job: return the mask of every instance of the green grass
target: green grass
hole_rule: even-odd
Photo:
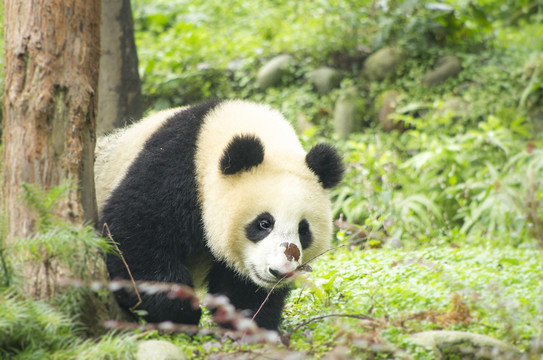
[[[313,273],[305,288],[295,290],[287,307],[284,326],[287,330],[299,324],[306,319],[326,314],[363,314],[374,318],[376,322],[336,319],[318,321],[309,326],[316,344],[326,347],[334,347],[342,344],[351,345],[346,338],[329,338],[330,328],[334,328],[336,334],[347,329],[362,336],[368,332],[377,331],[385,340],[400,346],[410,333],[434,329],[454,329],[486,334],[505,340],[526,350],[530,349],[532,339],[539,335],[543,324],[541,279],[543,275],[543,267],[539,250],[533,248],[495,247],[489,242],[487,246],[433,247],[412,250],[394,249],[365,250],[344,248],[336,250],[315,264]],[[460,316],[447,318],[445,314],[451,310],[456,293],[469,310],[470,319],[464,319]],[[293,334],[293,343],[306,348],[303,330]],[[423,312],[430,318],[434,314],[441,314],[441,321],[421,320]],[[318,347],[309,350],[319,351]],[[376,329],[370,327],[377,323]]]

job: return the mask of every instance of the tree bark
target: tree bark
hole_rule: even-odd
[[[100,63],[99,91],[100,95],[98,108],[97,133],[100,135],[131,122],[141,118],[143,109],[143,101],[141,91],[141,83],[138,71],[138,60],[134,37],[132,13],[130,0],[102,0],[102,13],[101,44],[102,52]]]
[[[71,190],[61,206],[59,215],[75,223],[96,220],[96,207],[93,166],[95,141],[95,118],[96,114],[100,43],[100,0],[4,0],[5,72],[3,106],[2,200],[8,219],[8,243],[31,236],[35,230],[37,215],[22,202],[20,195],[23,184],[35,184],[46,190],[61,184],[68,179],[79,185]],[[44,289],[31,289],[39,295]],[[26,273],[37,273],[34,268]]]

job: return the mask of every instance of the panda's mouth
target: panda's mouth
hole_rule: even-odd
[[[252,275],[258,279],[259,280],[267,284],[272,285],[276,284],[279,281],[275,278],[271,279],[262,277],[259,273],[255,265],[251,264]]]

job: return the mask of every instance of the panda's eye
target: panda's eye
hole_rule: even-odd
[[[265,212],[260,214],[245,226],[245,234],[248,239],[253,242],[258,242],[262,240],[268,236],[272,231],[274,227],[275,221],[274,217],[268,212]]]
[[[306,219],[303,219],[299,224],[298,230],[300,241],[302,246],[302,250],[307,248],[312,244],[313,240],[311,231],[309,223]]]
[[[302,236],[307,236],[309,233],[309,225],[307,221],[301,221],[299,225],[299,235]]]
[[[268,231],[271,230],[272,226],[271,222],[267,219],[262,219],[260,220],[259,221],[259,225],[260,229]]]

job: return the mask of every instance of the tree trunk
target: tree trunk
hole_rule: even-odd
[[[23,239],[33,234],[37,215],[22,202],[20,197],[23,184],[35,184],[44,189],[49,189],[70,179],[79,186],[72,188],[60,207],[61,211],[59,215],[75,223],[96,220],[96,206],[93,169],[95,140],[95,126],[100,44],[100,0],[4,0],[5,72],[3,105],[4,111],[3,125],[2,184],[3,203],[8,219],[8,243],[18,239]],[[45,296],[50,284],[36,281],[37,288],[28,289],[31,293]],[[39,269],[25,269],[25,274],[37,274]]]
[[[102,13],[101,44],[102,52],[100,63],[99,91],[100,95],[98,108],[97,133],[100,135],[138,119],[142,117],[143,104],[141,92],[141,83],[138,72],[138,60],[134,38],[132,12],[129,0],[102,0]]]

